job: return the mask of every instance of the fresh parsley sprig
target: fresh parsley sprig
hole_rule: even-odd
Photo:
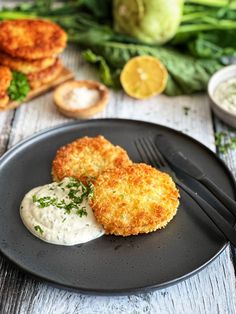
[[[30,87],[26,75],[20,72],[13,71],[12,73],[12,77],[13,76],[8,89],[8,94],[10,98],[10,100],[15,101],[23,101],[26,97],[28,94],[30,90]]]

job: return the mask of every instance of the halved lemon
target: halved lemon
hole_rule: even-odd
[[[121,73],[120,79],[122,87],[128,95],[137,99],[145,99],[161,93],[165,88],[167,83],[168,73],[165,67],[158,59],[151,56],[139,56],[131,59],[126,63]]]

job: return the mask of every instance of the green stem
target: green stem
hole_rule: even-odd
[[[203,17],[204,16],[210,16],[208,15],[212,13],[212,11],[210,10],[206,10],[203,12],[196,12],[183,15],[181,21],[183,22],[187,22],[191,21],[190,22]]]
[[[13,19],[30,18],[30,17],[34,18],[38,16],[37,15],[36,13],[23,13],[16,11],[3,11],[1,12],[0,10],[0,20]]]
[[[186,33],[197,32],[202,31],[217,30],[221,30],[236,29],[236,23],[234,22],[230,22],[232,23],[226,23],[210,24],[199,24],[181,25],[178,29],[177,34]]]
[[[222,7],[230,5],[229,6],[229,8],[234,9],[236,9],[236,1],[224,0],[187,0],[186,3],[190,3],[195,4],[209,6],[213,7],[217,7],[221,8]]]

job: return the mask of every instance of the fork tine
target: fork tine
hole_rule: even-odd
[[[141,143],[141,140],[140,139],[136,139],[135,141],[135,145],[138,152],[141,158],[141,160],[145,162],[146,163],[150,163],[150,162],[146,153],[145,152]]]
[[[158,159],[161,165],[167,167],[169,166],[165,159],[157,147],[151,140],[150,138],[148,139],[147,139],[152,147],[152,150],[153,148],[155,158],[159,157],[158,158]]]
[[[149,161],[148,163],[153,166],[159,168],[158,162],[153,157],[151,153],[149,148],[145,142],[144,138],[142,138],[140,139],[140,143],[142,146],[143,150]]]
[[[155,154],[150,144],[150,141],[148,139],[144,138],[142,138],[142,142],[144,147],[145,147],[146,154],[149,155],[150,161],[151,159],[151,164],[159,168],[160,166],[159,161],[155,155]]]

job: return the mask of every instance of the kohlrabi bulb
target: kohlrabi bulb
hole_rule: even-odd
[[[152,43],[163,44],[170,40],[175,35],[181,20],[183,4],[183,0],[113,0],[113,13],[115,26],[115,30],[122,33],[128,34],[146,43]]]

